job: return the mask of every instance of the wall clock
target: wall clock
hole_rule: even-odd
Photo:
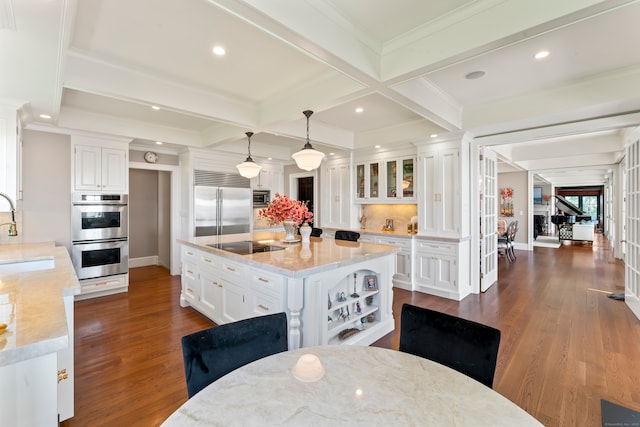
[[[150,151],[148,151],[144,154],[144,158],[146,162],[151,163],[156,163],[158,159],[158,155],[154,152]]]

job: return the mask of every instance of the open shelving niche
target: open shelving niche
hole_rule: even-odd
[[[380,278],[378,274],[370,270],[359,270],[345,276],[327,291],[327,338],[328,344],[348,344],[350,340],[355,340],[360,332],[375,326],[380,322],[380,302],[381,294],[379,288],[372,290],[367,289],[366,277],[372,276],[376,278],[376,283],[380,284]],[[356,329],[360,331],[344,338],[340,338],[340,333],[350,329]]]

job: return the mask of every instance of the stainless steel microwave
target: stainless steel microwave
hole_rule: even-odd
[[[253,193],[253,207],[256,208],[263,208],[267,207],[270,202],[270,191],[266,190],[254,190]]]

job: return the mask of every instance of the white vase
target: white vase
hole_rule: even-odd
[[[283,221],[283,227],[285,231],[285,236],[284,241],[291,242],[295,241],[296,240],[295,236],[295,232],[296,228],[295,223],[292,221],[287,220]]]
[[[307,223],[305,223],[300,227],[299,232],[301,236],[302,242],[310,242],[310,237],[312,229]]]

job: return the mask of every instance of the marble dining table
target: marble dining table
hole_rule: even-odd
[[[426,359],[394,350],[365,346],[332,345],[304,348],[280,353],[249,364],[230,373],[211,384],[186,402],[163,423],[163,427],[190,426],[337,426],[341,425],[358,426],[542,426],[539,422],[520,407],[490,388],[454,370]]]

